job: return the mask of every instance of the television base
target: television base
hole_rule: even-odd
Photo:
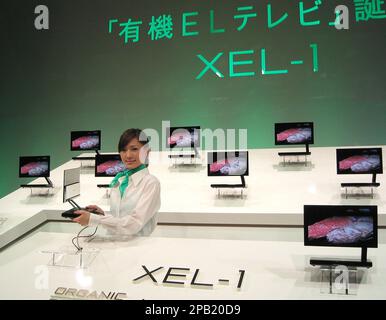
[[[362,280],[365,270],[361,270],[356,267],[349,267],[342,265],[338,266],[319,266],[320,278],[320,292],[323,294],[350,295],[356,295],[358,291],[358,287]]]
[[[221,190],[238,189],[239,187],[240,191],[240,195],[236,197],[238,197],[243,198],[244,194],[244,190],[246,189],[245,185],[244,187],[240,185],[235,184],[233,185],[214,185],[216,184],[210,186],[213,188],[216,188],[217,190],[217,197],[220,198],[221,196]]]
[[[192,154],[194,153],[188,154],[190,153],[171,153],[173,154],[169,154],[168,157],[171,161],[173,166],[175,167],[179,165],[195,165],[199,164],[198,159],[199,161],[200,157],[197,153]]]
[[[97,184],[97,187],[100,188],[110,188],[110,184]]]
[[[51,192],[49,191],[54,189],[54,186],[51,180],[47,177],[45,177],[45,179],[47,182],[47,184],[23,184],[19,186],[22,188],[29,188],[31,191],[31,195],[33,189],[43,189],[47,190],[47,195]]]
[[[73,157],[72,160],[81,162],[80,163],[80,169],[83,170],[88,170],[92,168],[95,168],[95,157]]]
[[[241,183],[237,184],[211,184],[210,187],[213,188],[217,189],[217,196],[220,197],[220,190],[223,189],[231,189],[240,188],[241,190],[241,199],[243,196],[243,191],[246,187],[245,179],[244,176],[240,176],[241,180]]]
[[[99,151],[97,150],[94,151],[96,152],[95,156],[78,156],[72,157],[72,160],[76,160],[83,161],[83,160],[88,161],[94,160],[95,161],[96,154],[97,155],[99,155]]]
[[[211,184],[210,186],[213,188],[221,189],[222,188],[246,188],[246,186],[242,184]]]
[[[347,200],[348,198],[348,188],[371,188],[371,195],[370,193],[372,200],[374,197],[374,190],[372,189],[380,187],[380,183],[341,183],[341,187],[344,188],[345,188],[345,196]]]
[[[371,268],[373,265],[371,260],[351,259],[328,258],[311,258],[310,261],[310,265],[315,266],[329,267],[338,266],[342,265],[348,267],[354,267]]]
[[[287,164],[289,164],[293,163],[290,161],[286,161],[286,157],[296,157],[297,159],[296,163],[299,163],[304,162],[305,166],[307,166],[308,161],[307,156],[311,156],[311,152],[280,152],[277,154],[281,157],[283,157],[283,161],[282,161],[284,166]],[[300,161],[299,157],[301,157],[304,156],[304,161]]]
[[[64,247],[66,248],[61,248],[57,250],[44,250],[39,252],[43,254],[48,254],[51,258],[49,262],[48,261],[48,266],[63,268],[63,267],[79,269],[86,269],[90,267],[93,262],[100,251],[98,248],[92,248],[88,247],[81,250],[76,251],[73,247]]]
[[[52,185],[40,184],[30,184],[32,185],[27,184],[23,184],[19,186],[22,188],[27,188],[34,189],[38,188],[47,189],[53,188],[53,186]]]
[[[72,157],[72,160],[87,161],[91,161],[95,160],[95,157],[82,157],[78,156],[76,157]]]
[[[174,159],[179,158],[177,159],[185,158],[192,159],[197,157],[193,154],[171,154],[167,156],[171,159]]]
[[[97,187],[101,189],[105,189],[106,191],[105,196],[107,197],[105,198],[110,198],[110,190],[111,192],[110,184],[98,184]]]

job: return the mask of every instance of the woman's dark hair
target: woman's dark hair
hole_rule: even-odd
[[[141,129],[137,129],[131,128],[123,132],[120,138],[118,145],[118,152],[124,151],[124,150],[127,145],[132,139],[137,138],[139,142],[143,145],[147,144],[149,141],[149,139],[145,133]]]

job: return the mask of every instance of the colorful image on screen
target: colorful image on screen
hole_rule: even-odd
[[[364,174],[381,173],[383,172],[382,163],[382,148],[375,148],[371,149],[365,148],[358,148],[356,149],[337,149],[337,174]]]
[[[48,163],[46,162],[31,162],[21,167],[20,170],[21,174],[33,177],[40,176],[44,175],[48,173]]]
[[[122,162],[119,154],[98,154],[95,158],[95,176],[98,177],[112,177],[119,173],[120,172],[124,171],[126,168],[123,162]]]
[[[377,247],[377,206],[356,206],[334,205],[304,205],[304,235],[305,245],[314,246],[332,246],[355,247]]]
[[[109,160],[98,165],[96,170],[99,175],[103,174],[107,176],[114,176],[118,173],[126,169],[126,168],[123,162],[119,160]]]
[[[313,144],[313,123],[275,123],[275,144],[278,145],[284,144],[288,145],[295,144]]]
[[[183,127],[179,128],[170,128],[170,134],[167,138],[167,147],[172,148],[188,148],[199,147],[200,143],[200,127]]]
[[[240,152],[224,153],[218,152],[220,153],[209,153],[208,158],[208,176],[239,176],[248,174],[248,156],[247,152]]]
[[[19,177],[49,177],[50,175],[50,160],[48,156],[39,156],[35,157],[20,157],[19,168]]]
[[[100,148],[100,131],[73,131],[75,132],[71,132],[71,150],[75,151],[76,150],[99,150]]]
[[[72,141],[72,145],[75,150],[75,148],[84,149],[91,149],[97,147],[99,144],[99,137],[97,136],[85,136],[83,137],[77,138],[76,140]]]
[[[308,236],[309,240],[315,240],[313,239],[324,240],[334,245],[345,244],[353,244],[371,240],[373,239],[373,221],[372,217],[362,217],[346,216],[344,217],[336,217],[328,218],[308,226]]]
[[[310,140],[312,133],[311,128],[291,128],[293,129],[288,129],[284,131],[277,134],[277,141],[281,142],[286,141],[289,143],[305,143]]]

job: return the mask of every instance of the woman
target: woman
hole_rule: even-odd
[[[126,165],[126,170],[117,174],[110,185],[111,189],[110,202],[110,214],[106,214],[102,209],[95,205],[90,205],[85,208],[89,211],[82,210],[76,211],[80,216],[72,220],[84,226],[95,226],[100,225],[107,229],[110,234],[129,235],[147,235],[151,234],[157,224],[156,215],[160,207],[160,184],[158,179],[149,173],[147,166],[148,158],[150,150],[148,144],[149,141],[146,135],[139,129],[128,129],[121,135],[118,146],[118,150],[122,161]],[[96,212],[91,214],[90,211]]]

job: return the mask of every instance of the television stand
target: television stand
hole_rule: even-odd
[[[171,159],[182,158],[187,158],[192,159],[190,158],[195,158],[195,155],[193,154],[171,154],[167,156]]]
[[[101,189],[105,189],[106,190],[105,194],[108,199],[110,196],[110,190],[111,192],[110,184],[97,184],[97,187]]]
[[[321,273],[320,279],[321,289],[321,293],[329,294],[350,295],[356,295],[358,290],[359,285],[363,276],[361,274],[360,267],[349,266],[343,265],[328,265],[330,266],[320,265],[319,269]]]
[[[331,267],[336,266],[343,265],[347,267],[356,267],[371,268],[373,264],[372,265],[372,261],[367,259],[367,247],[362,247],[361,250],[361,259],[341,259],[335,258],[337,259],[325,258],[311,258],[309,263],[313,266],[326,266]]]
[[[97,184],[97,187],[100,188],[110,188],[110,184]]]
[[[291,163],[290,161],[286,162],[286,157],[297,157],[297,163],[300,163],[299,158],[299,157],[303,156],[305,157],[304,164],[305,162],[305,166],[307,166],[307,156],[311,156],[311,152],[309,150],[309,146],[307,143],[306,147],[306,151],[298,152],[280,152],[277,154],[281,157],[283,157],[283,163],[285,167],[286,163]]]
[[[217,189],[217,195],[220,196],[220,190],[223,189],[229,189],[240,188],[241,190],[241,197],[243,197],[243,189],[247,188],[246,187],[245,179],[244,176],[240,176],[241,180],[241,183],[239,184],[210,184],[211,188],[213,188]]]
[[[196,165],[196,160],[201,158],[200,157],[199,153],[196,147],[191,153],[184,153],[182,150],[179,152],[172,153],[168,155],[168,158],[172,160],[173,167],[179,164],[187,165]],[[189,160],[188,164],[187,162],[186,164],[185,160]],[[182,160],[182,162],[178,163],[179,160]]]
[[[54,188],[52,181],[47,177],[45,177],[45,179],[47,182],[47,184],[23,184],[19,186],[22,188],[29,188],[31,191],[31,195],[33,189],[47,189],[48,193],[46,194],[49,194],[49,191]]]
[[[372,264],[371,260],[362,261],[358,259],[357,260],[353,259],[331,259],[315,258],[311,258],[309,263],[313,266],[326,266],[331,267],[335,266],[342,265],[349,267],[358,267],[371,268]]]
[[[376,180],[376,174],[373,174],[372,181],[373,182],[365,183],[341,183],[341,187],[344,188],[345,188],[345,192],[346,200],[348,197],[348,188],[371,188],[371,198],[373,198],[374,194],[373,189],[376,188],[380,187],[380,183],[377,183]]]
[[[71,160],[77,160],[79,161],[86,160],[84,161],[89,160],[95,160],[95,156],[76,156],[71,158],[73,159]],[[99,153],[97,149],[96,151],[95,149],[96,155],[99,155]]]

